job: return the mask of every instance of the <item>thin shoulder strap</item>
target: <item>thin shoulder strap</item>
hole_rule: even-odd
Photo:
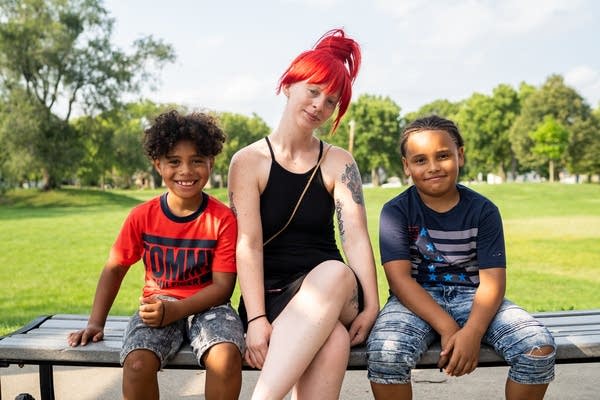
[[[270,141],[266,135],[265,138],[265,139],[268,145],[269,151],[270,149],[271,156],[273,161],[276,161],[275,158],[274,152],[272,148]]]
[[[264,247],[282,232],[285,230],[290,223],[298,209],[301,202],[310,185],[320,166],[325,158],[327,153],[332,146],[333,145],[329,145],[323,152],[322,157],[320,157],[308,181],[297,202],[289,218],[283,227],[269,238],[268,240],[264,241],[263,246]]]

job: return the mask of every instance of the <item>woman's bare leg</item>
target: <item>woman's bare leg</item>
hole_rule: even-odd
[[[349,313],[347,309],[355,305],[351,304],[357,285],[356,278],[350,269],[342,263],[330,260],[319,265],[308,274],[298,292],[274,322],[267,356],[253,394],[253,400],[282,399],[300,379],[321,348],[333,332],[341,315]]]
[[[339,399],[341,388],[345,374],[350,351],[350,338],[347,330],[339,321],[325,343],[318,352],[309,366],[296,384],[293,389],[292,396],[292,400],[310,400],[314,399],[329,400],[335,400]]]

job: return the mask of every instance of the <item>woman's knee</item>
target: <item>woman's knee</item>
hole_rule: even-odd
[[[356,279],[354,274],[350,268],[342,262],[332,260],[321,263],[310,272],[305,279],[305,283],[306,283],[314,287],[319,287],[326,291],[328,296],[338,294],[345,296],[355,288],[356,284]]]

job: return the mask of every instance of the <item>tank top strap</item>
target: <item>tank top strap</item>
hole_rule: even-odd
[[[272,146],[267,136],[265,136],[265,139],[268,145],[268,147],[270,151],[272,159],[272,161],[276,161],[275,158],[274,152],[272,148]]]
[[[265,139],[267,143],[272,159],[272,161],[276,161],[275,158],[274,152],[272,148],[272,146],[267,136],[265,136]],[[320,148],[319,151],[319,155],[317,161],[318,162],[321,158],[323,153],[324,143],[323,141],[319,139]]]
[[[321,159],[323,152],[324,145],[323,141],[319,139],[320,145],[320,149],[318,158],[317,162]]]

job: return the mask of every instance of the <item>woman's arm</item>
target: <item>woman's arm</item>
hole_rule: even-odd
[[[237,217],[238,231],[236,251],[236,256],[240,288],[244,299],[248,320],[265,314],[263,260],[263,238],[260,214],[260,187],[261,159],[260,154],[252,145],[235,154],[230,163],[228,182],[230,205]],[[261,368],[265,360],[271,331],[271,327],[266,318],[260,318],[255,320],[248,326],[246,340],[247,344],[246,361],[253,367]]]
[[[348,264],[357,276],[364,293],[364,309],[353,322],[350,329],[351,341],[352,345],[358,344],[366,339],[379,311],[379,301],[374,258],[368,231],[365,205],[360,174],[355,162],[351,155],[344,150],[334,147],[328,153],[324,168],[325,182],[333,181],[333,196],[335,204],[335,210],[342,247]]]

